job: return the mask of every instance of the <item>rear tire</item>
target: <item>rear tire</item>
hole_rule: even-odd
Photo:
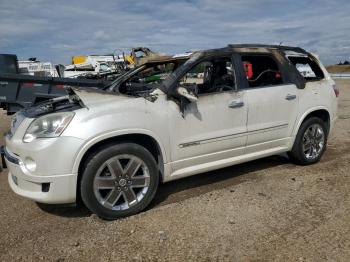
[[[82,200],[89,210],[106,220],[111,220],[136,214],[140,212],[147,207],[154,197],[159,183],[159,174],[156,162],[150,152],[142,146],[132,143],[124,143],[106,146],[100,149],[97,153],[87,160],[84,167],[80,187]]]
[[[327,129],[326,124],[323,120],[317,117],[312,117],[305,120],[300,127],[296,137],[294,143],[292,150],[287,154],[293,162],[300,165],[308,165],[316,163],[320,160],[326,149],[328,133]]]

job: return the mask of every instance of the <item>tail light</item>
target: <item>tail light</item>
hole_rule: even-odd
[[[339,90],[334,83],[332,86],[336,97],[339,97]]]

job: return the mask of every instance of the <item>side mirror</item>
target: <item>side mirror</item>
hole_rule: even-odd
[[[183,87],[178,87],[177,89],[177,93],[182,96],[186,98],[191,102],[197,102],[198,98],[194,93]]]

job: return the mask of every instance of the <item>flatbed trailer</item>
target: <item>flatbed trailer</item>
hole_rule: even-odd
[[[111,81],[109,81],[102,79],[80,79],[57,77],[42,77],[27,75],[23,75],[19,74],[17,57],[14,55],[0,55],[0,107],[7,111],[7,114],[12,114],[22,109],[33,105],[36,103],[57,97],[66,95],[67,93],[66,87],[70,86],[102,88]]]

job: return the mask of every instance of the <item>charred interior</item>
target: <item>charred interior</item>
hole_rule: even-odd
[[[249,86],[250,87],[256,87],[272,85],[277,85],[283,83],[282,77],[277,64],[274,59],[270,56],[266,55],[246,55],[242,56],[242,60],[245,70]]]
[[[185,60],[181,59],[171,59],[166,61],[160,61],[150,62],[145,64],[126,74],[123,81],[118,82],[117,80],[114,89],[117,93],[119,93],[134,96],[139,96],[150,92],[161,85],[164,79],[181,65],[182,65]]]
[[[190,87],[194,86],[197,91],[196,91],[199,95],[202,94],[217,92],[233,90],[235,86],[235,78],[232,63],[232,58],[228,56],[226,57],[213,57],[206,59],[198,64],[197,64],[184,75],[180,81],[178,85],[185,87]]]

